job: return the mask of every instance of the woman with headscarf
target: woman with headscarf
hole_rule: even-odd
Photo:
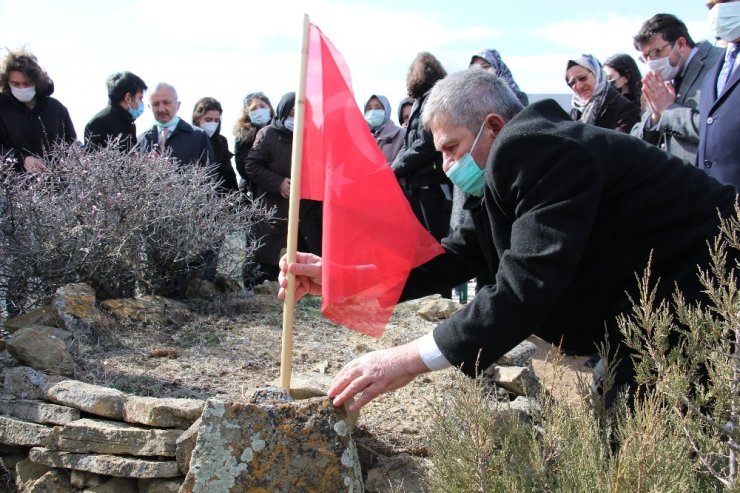
[[[400,101],[398,108],[398,121],[400,126],[404,129],[408,127],[411,111],[415,100],[409,97],[405,97]]]
[[[372,95],[366,103],[364,110],[364,117],[379,147],[385,156],[386,162],[392,163],[404,143],[404,139],[406,130],[396,125],[390,120],[391,110],[391,106],[387,98],[381,95]]]
[[[566,82],[573,92],[571,116],[574,120],[604,128],[617,130],[628,134],[635,123],[640,122],[640,115],[639,108],[631,102],[619,94],[617,90],[608,84],[606,75],[599,61],[591,55],[584,54],[579,57],[568,60],[565,76]]]
[[[255,198],[262,201],[262,205],[269,209],[274,208],[275,212],[271,223],[258,223],[254,229],[254,235],[261,243],[255,254],[255,259],[261,274],[251,281],[256,285],[266,280],[276,280],[279,272],[278,264],[282,249],[286,247],[287,239],[287,223],[289,200],[294,117],[295,93],[290,91],[282,97],[277,107],[276,115],[271,124],[262,128],[256,135],[254,143],[245,160],[245,168],[246,176],[253,186],[256,194]],[[301,200],[299,228],[299,249],[320,255],[321,249],[321,202],[305,200]]]
[[[503,79],[512,90],[524,107],[528,104],[528,96],[520,89],[507,65],[503,61],[498,51],[494,49],[485,49],[479,51],[472,55],[468,68],[479,68],[490,72]]]
[[[641,107],[642,105],[642,76],[638,66],[633,57],[627,54],[617,54],[607,58],[604,64],[604,70],[607,76],[608,82],[624,97]]]

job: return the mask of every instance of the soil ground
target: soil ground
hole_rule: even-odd
[[[232,296],[210,301],[191,301],[192,317],[172,324],[149,325],[125,324],[110,332],[97,332],[78,337],[74,349],[78,370],[74,378],[140,395],[171,397],[242,399],[254,389],[279,382],[283,304],[272,294],[256,294],[247,296]],[[379,397],[363,409],[354,434],[365,470],[379,468],[381,480],[368,485],[368,491],[406,492],[427,492],[423,476],[427,461],[425,433],[431,414],[430,399],[443,394],[454,383],[450,369],[424,375],[402,389]],[[296,306],[294,335],[292,387],[317,387],[325,390],[334,374],[350,360],[367,352],[407,342],[431,330],[436,324],[425,320],[415,313],[426,298],[398,305],[382,339],[375,339],[349,330],[322,319],[318,298],[306,298]],[[564,357],[561,363],[563,381],[555,391],[557,397],[575,400],[575,374],[587,372],[583,358]],[[551,345],[532,337],[538,348],[533,363],[536,371],[545,382],[552,381]]]

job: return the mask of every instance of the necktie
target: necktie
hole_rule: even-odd
[[[736,43],[732,43],[727,47],[725,60],[718,77],[717,82],[717,95],[721,94],[722,91],[727,82],[730,78],[732,74],[735,61],[737,55],[738,47]]]
[[[166,142],[168,137],[169,137],[170,131],[167,127],[162,127],[159,132],[159,136],[158,140],[159,148],[160,153],[164,153],[165,147]]]

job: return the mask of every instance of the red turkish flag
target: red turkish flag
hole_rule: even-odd
[[[311,23],[309,34],[301,180],[301,198],[323,201],[323,239],[322,312],[326,318],[352,329],[376,337],[381,336],[399,298],[411,269],[442,253],[442,247],[417,220],[396,179],[374,139],[352,93],[349,71],[342,56],[317,27]]]

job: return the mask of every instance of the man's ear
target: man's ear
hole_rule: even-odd
[[[493,131],[494,135],[499,133],[506,123],[503,117],[498,114],[494,113],[490,113],[485,117],[486,129]]]

